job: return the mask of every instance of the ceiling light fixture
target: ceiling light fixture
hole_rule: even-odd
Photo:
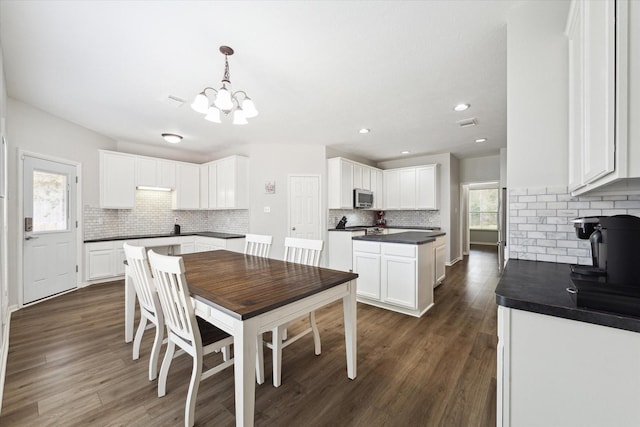
[[[455,112],[456,111],[458,111],[458,112],[467,110],[470,106],[470,104],[459,104],[454,107]]]
[[[176,134],[168,133],[162,133],[161,135],[165,140],[166,141],[173,144],[179,143],[183,138],[182,136]]]
[[[406,155],[406,154],[410,154],[410,151],[402,151],[401,154]]]
[[[487,140],[487,138],[479,138],[475,140],[476,143],[480,143],[488,141]]]
[[[227,115],[233,111],[233,124],[247,124],[247,118],[252,118],[257,116],[258,112],[251,98],[243,91],[232,92],[229,71],[228,56],[234,55],[234,50],[230,47],[226,46],[222,46],[218,49],[225,57],[225,67],[222,82],[222,87],[217,90],[211,87],[205,87],[195,98],[191,106],[193,110],[205,115],[206,120],[216,123],[221,123],[220,111]],[[213,91],[215,95],[211,103],[207,95],[207,90]],[[241,94],[241,102],[237,97]]]
[[[359,130],[359,133],[364,134],[370,133],[370,129],[366,128],[363,128]]]

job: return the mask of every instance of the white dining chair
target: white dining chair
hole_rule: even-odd
[[[159,356],[164,334],[165,327],[162,309],[156,292],[146,254],[145,247],[134,246],[124,243],[123,246],[127,263],[127,267],[129,278],[133,283],[139,303],[140,311],[140,322],[133,343],[133,360],[139,359],[140,347],[145,330],[151,328],[155,327],[155,336],[151,352],[149,364],[149,381],[154,380],[157,376],[157,369]],[[147,322],[151,323],[147,328]]]
[[[273,368],[273,385],[278,388],[281,383],[281,374],[282,350],[302,337],[313,332],[314,346],[315,355],[321,354],[321,345],[319,332],[315,318],[315,312],[311,311],[308,315],[309,327],[291,337],[287,336],[287,324],[280,325],[272,330],[271,342],[265,342],[265,345],[272,350]],[[284,261],[314,266],[319,266],[320,258],[323,245],[323,240],[317,240],[287,237],[285,240],[285,248]]]
[[[245,236],[245,244],[244,253],[250,255],[258,256],[268,258],[272,242],[273,237],[269,235],[247,234]]]
[[[158,397],[166,395],[166,386],[169,369],[177,346],[193,358],[193,368],[188,390],[185,408],[185,427],[193,427],[195,420],[195,406],[200,382],[233,365],[233,357],[203,372],[203,356],[213,352],[217,352],[233,343],[233,337],[203,319],[196,317],[185,275],[185,271],[182,257],[167,256],[158,254],[150,249],[148,256],[158,295],[164,314],[168,337],[166,354],[163,360],[158,381]]]

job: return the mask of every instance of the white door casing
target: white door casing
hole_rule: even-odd
[[[77,287],[78,280],[77,261],[78,246],[77,211],[77,184],[78,166],[53,160],[23,155],[22,194],[22,219],[23,253],[22,262],[23,304],[30,303]]]
[[[322,239],[321,226],[320,189],[320,176],[316,175],[291,175],[289,178],[289,236],[294,237],[312,239]]]

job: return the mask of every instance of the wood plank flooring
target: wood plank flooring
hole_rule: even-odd
[[[312,336],[308,335],[284,350],[282,385],[276,389],[271,384],[271,354],[265,349],[266,383],[256,387],[256,426],[495,426],[496,388],[496,308],[494,290],[498,280],[495,247],[473,247],[470,256],[448,268],[445,283],[435,290],[435,306],[420,319],[358,303],[358,376],[354,381],[347,379],[346,370],[342,305],[337,303],[319,310],[316,315],[322,341],[322,355],[314,356]],[[0,426],[182,426],[187,386],[191,365],[188,357],[176,358],[169,374],[166,397],[158,398],[156,384],[147,380],[148,359],[152,341],[152,331],[145,333],[139,361],[132,361],[132,345],[124,343],[124,290],[122,280],[85,288],[21,310],[12,315],[7,371]],[[201,383],[196,406],[196,426],[235,426],[233,370],[228,369]]]

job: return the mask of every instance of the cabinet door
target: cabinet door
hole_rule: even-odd
[[[200,193],[199,188],[200,175],[199,166],[188,164],[178,164],[176,170],[176,189],[173,196],[173,209],[199,209],[199,197]]]
[[[353,188],[356,188],[363,189],[363,174],[364,168],[360,165],[354,164],[353,167]]]
[[[199,197],[200,209],[209,209],[209,169],[208,165],[203,165],[199,167],[200,177],[200,193]]]
[[[384,209],[400,209],[400,186],[399,173],[396,169],[391,171],[383,171],[384,193]]]
[[[109,243],[108,248],[94,249],[87,245],[87,258],[86,260],[87,280],[90,280],[114,276],[114,252],[112,247]]]
[[[218,185],[217,182],[217,171],[218,167],[216,163],[208,164],[208,205],[209,209],[215,209],[218,207],[217,198]]]
[[[156,187],[156,165],[157,161],[155,159],[145,158],[135,158],[136,186],[143,186]]]
[[[421,209],[438,209],[437,196],[437,191],[436,166],[425,166],[416,168],[416,183],[417,187],[416,192],[416,208]]]
[[[573,191],[584,186],[583,179],[583,155],[584,121],[583,86],[584,82],[583,55],[583,2],[575,1],[572,6],[568,27],[569,75],[569,180],[568,191]]]
[[[234,168],[233,159],[223,159],[217,163],[217,204],[218,208],[229,208],[234,207],[235,200],[234,199],[235,194],[234,193]]]
[[[360,296],[377,300],[380,300],[381,296],[380,255],[360,252],[353,252],[353,271],[358,274],[357,293]]]
[[[353,189],[355,188],[354,183],[354,164],[350,162],[342,160],[340,165],[341,169],[341,186],[340,184],[341,207],[345,209],[353,209]]]
[[[115,249],[113,254],[114,260],[114,275],[119,276],[125,274],[125,267],[124,262],[126,259],[124,248],[116,242],[117,245]]]
[[[176,163],[171,161],[158,160],[156,167],[156,174],[157,186],[165,188],[175,189],[176,185]]]
[[[401,169],[399,173],[400,196],[399,194],[400,201],[399,206],[402,209],[414,209],[416,206],[416,171],[415,167],[410,169]]]
[[[416,260],[413,258],[408,258],[396,256],[382,255],[381,277],[381,282],[383,293],[382,300],[388,303],[413,309],[416,308],[417,291]]]
[[[584,119],[585,129],[583,151],[584,162],[583,166],[584,182],[589,183],[613,171],[614,167],[615,143],[615,1],[585,1],[581,4],[584,9],[584,50],[585,54],[583,58],[584,68]]]
[[[362,171],[362,188],[367,190],[371,190],[371,176],[372,172],[371,168],[365,167],[364,167]]]
[[[106,152],[100,151],[100,208],[123,209],[133,209],[135,205],[135,158],[132,156],[123,155],[116,153]]]

